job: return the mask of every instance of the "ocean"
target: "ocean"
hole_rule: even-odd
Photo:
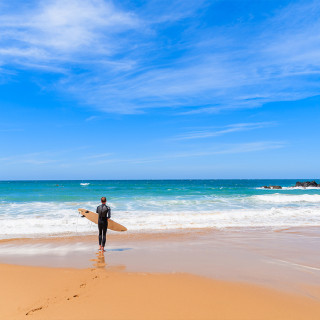
[[[0,239],[23,237],[66,236],[88,234],[96,232],[97,227],[86,219],[78,216],[77,208],[84,208],[94,211],[99,204],[101,196],[107,196],[109,206],[112,208],[112,218],[134,232],[150,232],[167,231],[175,229],[204,228],[224,229],[229,228],[254,228],[279,229],[291,227],[320,226],[320,188],[290,188],[295,184],[296,180],[178,180],[96,181],[0,181]],[[274,190],[262,189],[263,185],[280,185],[285,187],[281,190]]]

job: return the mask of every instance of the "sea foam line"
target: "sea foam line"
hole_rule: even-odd
[[[281,203],[302,202],[316,203],[320,203],[320,194],[316,194],[310,195],[311,194],[294,195],[282,194],[277,193],[273,194],[263,195],[258,195],[252,196],[253,199],[266,202]]]
[[[280,262],[284,264],[289,264],[289,265],[304,269],[306,269],[316,271],[320,271],[320,268],[308,266],[306,265],[299,264],[292,262],[284,260],[278,259],[273,259]]]

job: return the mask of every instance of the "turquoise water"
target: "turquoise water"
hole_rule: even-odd
[[[240,227],[255,227],[278,228],[293,226],[320,226],[320,188],[304,189],[290,188],[295,184],[296,180],[182,180],[110,181],[0,181],[0,238],[7,238],[19,236],[30,236],[84,233],[95,231],[95,227],[85,219],[78,218],[77,208],[81,207],[95,210],[101,196],[106,196],[111,207],[114,219],[125,225],[132,231],[147,231],[207,227],[217,228]],[[272,190],[260,189],[264,185],[280,185],[286,188],[282,190]]]

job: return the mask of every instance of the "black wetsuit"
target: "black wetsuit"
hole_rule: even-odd
[[[96,213],[100,214],[99,215],[98,223],[99,235],[99,245],[103,247],[105,246],[106,240],[106,234],[108,226],[108,220],[111,216],[111,208],[105,205],[106,204],[101,204],[101,205],[97,207]]]

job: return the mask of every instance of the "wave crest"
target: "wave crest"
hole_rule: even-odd
[[[265,202],[276,203],[292,203],[303,202],[316,203],[320,203],[320,196],[319,194],[309,195],[311,194],[295,195],[282,194],[276,193],[277,194],[265,195],[256,195],[252,197],[256,200],[257,200]]]

